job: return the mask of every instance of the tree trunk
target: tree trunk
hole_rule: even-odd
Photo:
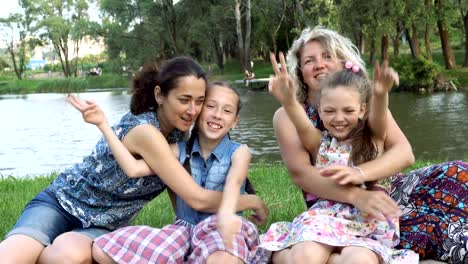
[[[376,38],[372,37],[370,45],[370,53],[369,64],[372,65],[375,63],[375,50],[376,48],[375,49],[376,42],[375,44],[375,39]]]
[[[78,77],[78,68],[79,54],[80,40],[77,40],[75,43],[74,47],[75,59],[75,67],[74,76],[77,77]]]
[[[443,14],[438,14],[437,23],[440,38],[441,42],[444,61],[447,70],[448,69],[454,69],[456,65],[452,48],[449,41],[449,37],[448,30],[445,24],[445,20],[444,19]],[[443,10],[443,4],[441,0],[435,0],[435,4],[436,10]]]
[[[464,10],[462,5],[461,0],[458,0],[460,7],[461,17],[462,17],[464,29],[465,43],[464,48],[465,46],[465,55],[464,60],[463,67],[468,67],[468,10]]]
[[[413,57],[417,57],[421,55],[421,51],[418,37],[417,28],[415,23],[413,21],[412,23],[412,31],[411,40],[414,52]]]
[[[431,31],[431,27],[428,22],[427,24],[426,22],[425,37],[425,44],[426,56],[429,61],[433,61],[432,54],[430,39]]]
[[[236,30],[238,49],[238,57],[240,62],[241,70],[241,71],[245,71],[244,67],[245,63],[244,58],[245,58],[244,49],[244,44],[242,31],[241,14],[240,8],[241,4],[241,0],[236,0],[235,7]]]
[[[214,46],[217,64],[222,74],[224,73],[224,50],[222,42],[219,40],[222,39],[218,36],[216,36],[212,38],[213,46]],[[213,33],[216,34],[218,33]],[[221,34],[220,32],[219,35]]]
[[[429,61],[433,61],[432,54],[431,46],[430,42],[431,32],[431,25],[426,21],[425,33],[424,38],[425,44],[426,56]],[[433,9],[432,5],[432,1],[434,0],[425,0],[425,5],[427,10],[431,10]]]
[[[365,46],[366,44],[364,36],[362,32],[360,32],[359,37],[359,50],[361,54],[364,54],[365,50]]]
[[[64,56],[65,67],[66,71],[65,75],[66,77],[70,77],[71,75],[70,63],[69,59],[68,48],[68,39],[66,38],[67,39],[62,39],[62,43],[61,47],[62,49],[62,53]]]
[[[16,75],[19,80],[22,80],[22,73],[19,68],[16,62],[16,57],[13,49],[9,46],[7,49],[11,56],[14,70]]]
[[[412,41],[411,42],[411,37],[409,31],[407,27],[405,27],[404,30],[405,34],[405,38],[407,39],[409,47],[410,47],[411,54],[413,58],[415,58],[415,54]]]
[[[300,0],[295,0],[296,10],[297,8],[297,14],[299,15],[299,19],[296,19],[296,26],[301,29],[305,27],[306,22],[304,10],[302,4]]]
[[[467,12],[464,17],[463,20],[465,35],[465,57],[463,67],[468,67],[468,12]]]
[[[452,48],[449,41],[449,37],[448,30],[445,24],[445,21],[442,14],[439,14],[437,22],[438,29],[441,42],[444,60],[445,65],[447,70],[448,69],[454,69],[456,65]],[[436,9],[441,10],[443,10],[443,4],[440,0],[436,0],[435,3]]]
[[[381,43],[381,57],[382,61],[388,61],[389,59],[388,48],[389,50],[389,36],[388,34],[384,34],[386,35],[382,36]]]
[[[399,48],[401,33],[401,25],[398,21],[396,24],[396,33],[394,38],[393,39],[393,57],[396,58],[398,57],[399,53]]]
[[[442,48],[445,65],[447,69],[454,69],[456,65],[454,57],[453,51],[450,44],[449,39],[448,31],[443,20],[439,19],[437,22]]]
[[[244,53],[244,63],[245,63],[244,67],[251,72],[252,72],[252,67],[250,61],[250,52],[251,32],[251,0],[245,0],[246,2],[246,10],[245,15],[246,19],[245,26],[246,30],[245,34]]]

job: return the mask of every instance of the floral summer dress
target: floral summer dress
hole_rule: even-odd
[[[399,243],[399,225],[397,217],[388,218],[384,221],[373,219],[367,219],[362,217],[358,209],[351,205],[318,198],[315,203],[305,212],[296,217],[292,223],[282,222],[272,224],[266,234],[262,235],[260,247],[272,251],[282,250],[300,242],[313,241],[339,247],[356,246],[368,248],[379,255],[382,263],[418,263],[418,255],[408,250],[394,251],[393,247]],[[347,142],[339,142],[325,130],[322,135],[322,140],[317,159],[317,167],[322,168],[334,164],[347,166],[351,148]]]

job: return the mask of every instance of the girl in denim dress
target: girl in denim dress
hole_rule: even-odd
[[[238,123],[241,104],[239,95],[228,83],[216,82],[209,86],[203,109],[191,136],[188,142],[181,141],[171,146],[174,154],[191,173],[194,180],[203,188],[223,192],[223,197],[217,214],[195,209],[180,196],[169,191],[176,216],[175,223],[158,229],[147,226],[136,226],[126,227],[97,238],[94,247],[96,261],[100,263],[238,263],[248,263],[251,251],[258,243],[258,231],[254,224],[236,213],[237,202],[239,195],[245,192],[245,183],[251,158],[251,154],[247,146],[230,140],[228,133]],[[131,164],[137,161],[125,150],[121,152],[113,152],[120,162],[123,170],[139,170],[142,176],[153,172],[144,162]],[[106,130],[106,137],[111,145],[118,144],[124,148],[110,130]],[[257,223],[265,223],[267,211],[266,206],[262,215],[255,215]],[[93,114],[101,119],[105,119],[103,112],[94,107]]]
[[[183,138],[183,134],[189,130],[200,113],[204,101],[206,89],[206,77],[201,67],[190,58],[178,57],[164,63],[159,70],[155,67],[146,67],[136,75],[133,81],[133,93],[130,106],[130,112],[123,116],[120,122],[111,129],[107,124],[99,128],[111,131],[133,155],[141,157],[152,168],[152,173],[139,177],[138,171],[123,171],[111,151],[112,146],[108,145],[104,139],[100,140],[91,154],[83,159],[82,163],[76,164],[58,175],[54,182],[34,198],[25,208],[16,224],[0,245],[1,262],[7,264],[12,263],[92,263],[92,244],[94,238],[128,224],[143,206],[164,191],[167,185],[193,207],[203,211],[216,212],[223,194],[200,187],[173,156],[168,142],[175,142]],[[242,196],[239,202],[241,209],[262,206],[260,199],[255,196]]]

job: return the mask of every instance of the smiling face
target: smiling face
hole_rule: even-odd
[[[347,140],[350,133],[357,125],[359,120],[363,118],[366,110],[366,105],[361,102],[360,94],[357,88],[339,86],[333,89],[328,89],[322,93],[320,98],[319,111],[320,116],[325,128],[336,138],[339,140]]]
[[[304,81],[308,86],[310,90],[308,94],[313,93],[319,89],[319,83],[322,79],[328,75],[336,72],[343,69],[343,65],[339,59],[331,55],[323,46],[318,40],[314,40],[304,44],[301,50],[299,63]]]
[[[199,136],[210,140],[219,141],[233,128],[238,124],[238,103],[240,99],[238,95],[230,88],[218,85],[214,85],[208,89],[203,109],[198,120]]]
[[[159,105],[158,110],[158,117],[161,123],[161,130],[166,136],[172,129],[176,128],[183,132],[188,131],[200,113],[204,102],[206,87],[206,81],[202,78],[198,78],[192,75],[190,76],[180,77],[177,81],[176,87],[169,92],[167,96],[162,95],[159,87],[155,88],[156,101]]]

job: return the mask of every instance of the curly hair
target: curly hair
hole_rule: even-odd
[[[206,74],[199,64],[189,57],[177,57],[167,61],[161,66],[159,71],[157,66],[153,64],[146,64],[135,76],[132,81],[132,96],[130,104],[130,109],[133,114],[137,115],[145,112],[156,111],[158,107],[155,97],[154,90],[156,86],[160,87],[162,96],[167,96],[171,90],[177,87],[177,83],[180,78],[188,76],[194,76],[198,78],[202,78],[207,84]]]

